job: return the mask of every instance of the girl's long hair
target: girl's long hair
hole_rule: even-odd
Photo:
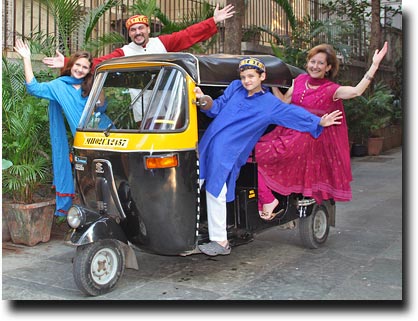
[[[76,61],[81,58],[85,58],[89,61],[90,65],[90,71],[85,77],[81,85],[82,92],[82,96],[85,97],[89,95],[92,87],[93,81],[92,64],[93,66],[93,57],[90,52],[84,51],[78,51],[72,55],[71,56],[66,64],[63,68],[61,72],[61,76],[71,76],[71,69]]]

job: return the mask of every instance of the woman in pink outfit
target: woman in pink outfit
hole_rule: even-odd
[[[273,190],[283,195],[288,195],[292,193],[300,193],[307,197],[313,197],[319,205],[323,200],[332,199],[339,201],[350,201],[352,197],[350,184],[352,177],[347,126],[344,113],[344,117],[341,125],[325,128],[322,134],[316,139],[305,133],[278,126],[272,131],[261,138],[255,148],[258,165],[259,195],[259,206],[260,216],[266,220],[272,220],[279,212],[274,209],[280,204],[270,190]],[[387,41],[382,49],[375,51],[372,65],[360,82],[355,86],[342,86],[332,81],[338,73],[339,63],[334,50],[330,45],[322,44],[311,49],[308,53],[306,67],[307,74],[303,74],[294,79],[293,85],[284,95],[276,88],[272,89],[274,94],[285,102],[298,105],[319,116],[337,110],[344,111],[342,100],[349,99],[362,95],[369,85],[387,51]]]

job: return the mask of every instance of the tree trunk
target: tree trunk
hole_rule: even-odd
[[[382,30],[381,32],[380,15],[380,0],[372,0],[371,3],[372,16],[371,25],[370,42],[370,46],[368,52],[368,64],[370,65],[372,62],[372,58],[376,49],[380,49],[382,44],[381,41],[381,36]]]
[[[225,21],[225,45],[224,52],[227,54],[241,54],[242,25],[244,20],[245,12],[245,0],[231,0],[227,3],[233,5],[236,12],[233,17]]]

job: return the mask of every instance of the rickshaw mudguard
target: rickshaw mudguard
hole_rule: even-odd
[[[77,246],[83,245],[99,241],[105,239],[113,239],[121,241],[123,243],[128,244],[128,240],[125,234],[120,225],[115,222],[113,218],[107,217],[102,217],[88,225],[72,230],[67,237],[67,243]]]
[[[120,241],[121,246],[123,250],[125,258],[125,267],[128,268],[138,270],[139,268],[135,253],[129,243],[122,229],[112,218],[107,217],[103,217],[98,220],[81,228],[74,229],[67,234],[65,241],[71,245],[80,246],[106,239],[112,239]]]

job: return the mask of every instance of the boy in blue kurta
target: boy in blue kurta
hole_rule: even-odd
[[[223,95],[213,101],[209,96],[203,94],[200,88],[196,87],[195,92],[201,109],[207,116],[214,118],[199,143],[200,180],[206,182],[206,189],[209,237],[211,242],[199,246],[200,252],[212,256],[229,254],[231,250],[227,239],[226,222],[226,202],[232,201],[235,196],[235,185],[241,166],[245,164],[254,146],[270,124],[279,125],[304,132],[308,132],[315,138],[321,134],[323,127],[338,124],[342,117],[339,111],[319,117],[298,106],[284,103],[278,99],[266,89],[261,86],[266,77],[265,65],[257,58],[244,58],[239,64],[240,80],[233,81],[226,89]]]

